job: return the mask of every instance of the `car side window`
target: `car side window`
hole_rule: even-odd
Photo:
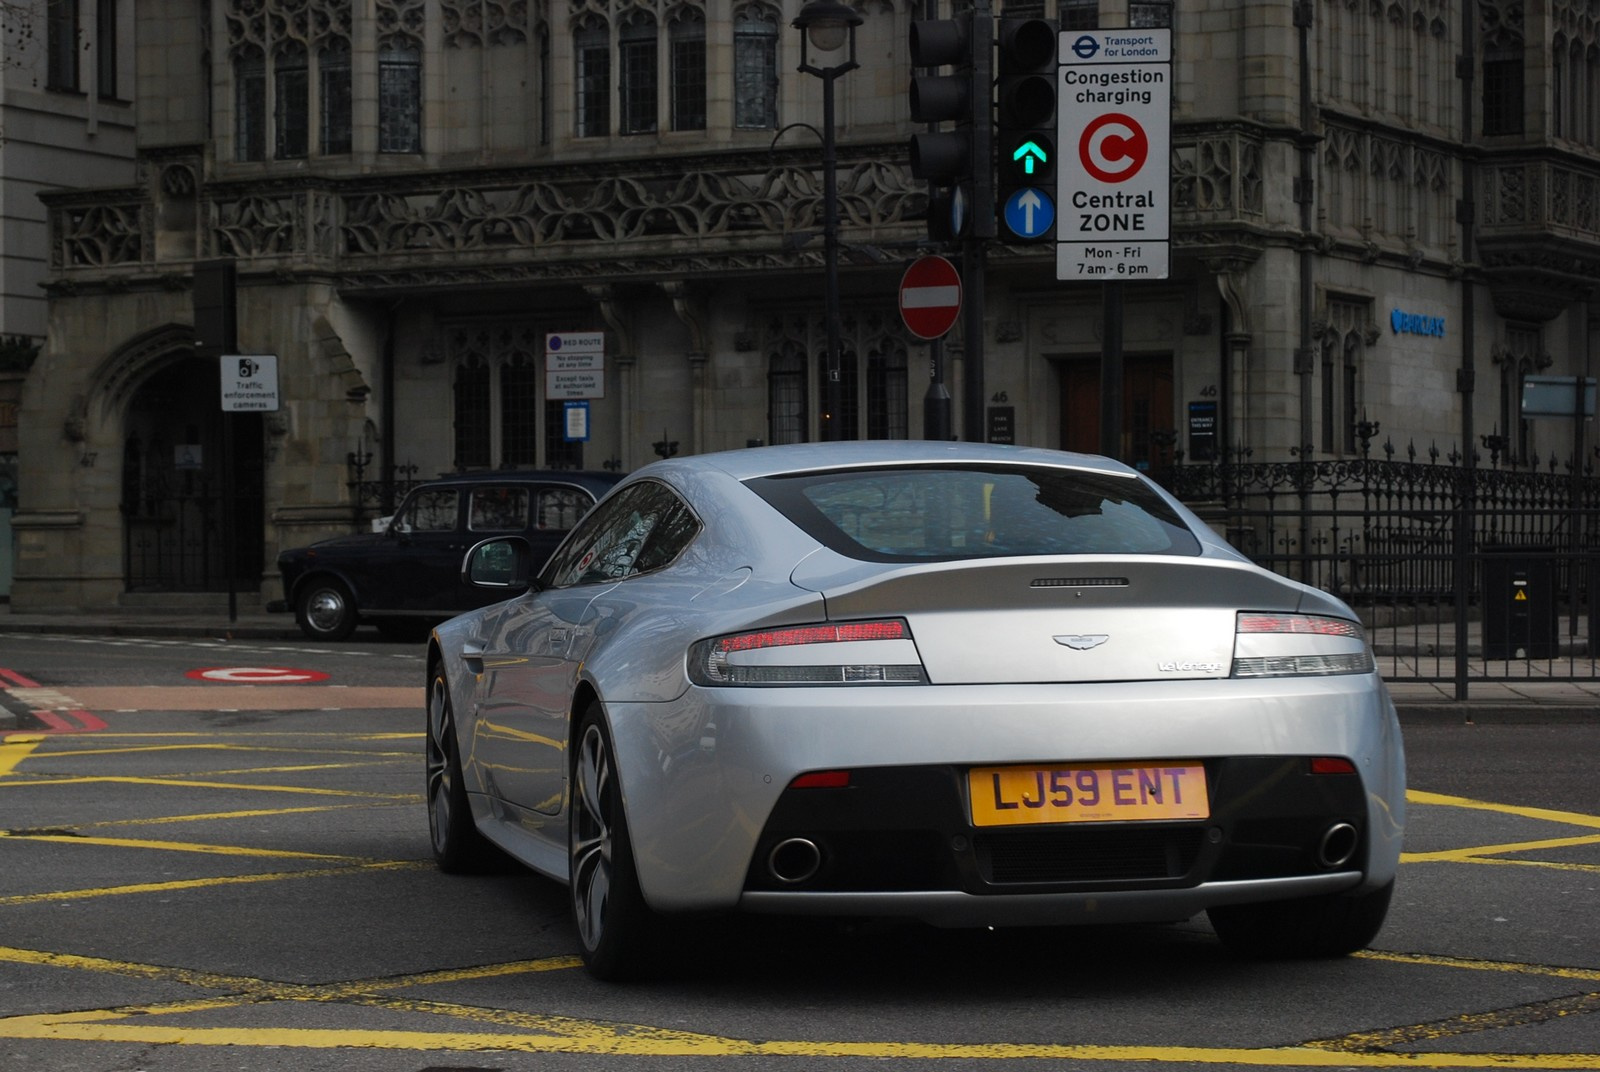
[[[414,493],[402,506],[395,519],[393,531],[405,533],[416,532],[444,532],[456,530],[459,513],[459,494],[457,488],[444,488],[422,489]]]
[[[685,537],[682,515],[693,516],[669,488],[652,480],[633,485],[611,499],[583,521],[578,531],[548,564],[546,572],[547,585],[555,587],[618,580],[671,561],[698,529],[696,522]],[[663,551],[653,549],[659,535]]]
[[[521,532],[529,526],[529,490],[525,487],[507,486],[472,487],[469,498],[468,529],[474,532]]]

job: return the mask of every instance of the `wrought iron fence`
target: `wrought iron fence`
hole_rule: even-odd
[[[348,482],[353,506],[353,522],[358,531],[365,530],[372,522],[392,514],[411,489],[423,480],[418,478],[419,466],[408,462],[392,466],[386,479],[371,479],[366,475],[373,459],[370,452],[348,452],[346,461],[350,477]]]
[[[1182,457],[1154,475],[1244,553],[1264,567],[1340,596],[1356,608],[1370,631],[1387,677],[1422,681],[1454,681],[1462,698],[1469,679],[1574,681],[1599,678],[1595,646],[1596,584],[1600,582],[1600,482],[1591,459],[1580,466],[1553,458],[1530,468],[1502,465],[1497,452],[1486,466],[1453,450],[1398,448],[1386,441],[1378,457],[1318,461],[1309,449],[1293,452],[1289,462],[1257,462],[1238,449],[1213,462],[1185,463]]]

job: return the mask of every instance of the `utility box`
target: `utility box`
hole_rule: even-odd
[[[1550,659],[1559,655],[1555,590],[1554,554],[1549,547],[1502,545],[1486,546],[1483,561],[1483,651],[1485,659]]]

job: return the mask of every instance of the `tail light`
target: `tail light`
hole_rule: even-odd
[[[709,686],[748,685],[826,685],[921,684],[927,680],[907,623],[899,618],[871,621],[809,624],[738,633],[698,642],[689,649],[689,675],[694,684]]]
[[[1347,619],[1317,615],[1240,612],[1237,616],[1233,677],[1268,677],[1358,674],[1371,672],[1376,667],[1361,624]]]

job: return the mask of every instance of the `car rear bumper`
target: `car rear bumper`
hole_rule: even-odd
[[[1403,750],[1392,704],[1375,674],[1340,677],[1073,685],[694,689],[673,703],[608,704],[641,884],[651,905],[664,911],[747,907],[768,911],[896,914],[969,919],[999,913],[1004,905],[1060,922],[1060,913],[1112,894],[1140,919],[1182,917],[1213,904],[1385,885],[1397,870],[1404,816]],[[1359,837],[1356,855],[1331,867],[1242,866],[1211,847],[1220,823],[1223,848],[1240,844],[1240,820],[1271,823],[1272,811],[1189,824],[1201,855],[1156,872],[1089,877],[1048,873],[1027,887],[984,879],[981,859],[969,866],[953,839],[1065,838],[1051,853],[1074,854],[1073,834],[994,833],[972,828],[963,773],[970,766],[1055,763],[1201,761],[1211,770],[1246,757],[1261,762],[1311,756],[1346,757],[1355,767],[1337,801],[1290,804],[1301,823],[1352,822]],[[834,770],[936,771],[952,788],[905,797],[901,816],[881,822],[882,800],[858,793],[817,826],[823,839],[849,835],[851,807],[862,814],[857,843],[901,848],[908,858],[945,857],[959,874],[928,881],[907,875],[896,889],[873,889],[874,879],[800,889],[763,888],[758,869],[777,838],[805,832],[792,812],[779,813],[788,785],[800,772]],[[1181,832],[1184,823],[1116,825]],[[974,915],[961,907],[971,898],[989,905]],[[925,838],[926,852],[906,847],[907,839]]]
[[[1184,889],[1074,893],[1035,893],[982,896],[956,891],[901,891],[878,893],[797,893],[754,891],[745,893],[738,904],[743,911],[776,914],[916,918],[934,925],[955,927],[1085,925],[1185,920],[1213,906],[1332,894],[1352,890],[1362,883],[1362,873],[1346,871],[1321,875],[1265,880],[1206,883]]]

